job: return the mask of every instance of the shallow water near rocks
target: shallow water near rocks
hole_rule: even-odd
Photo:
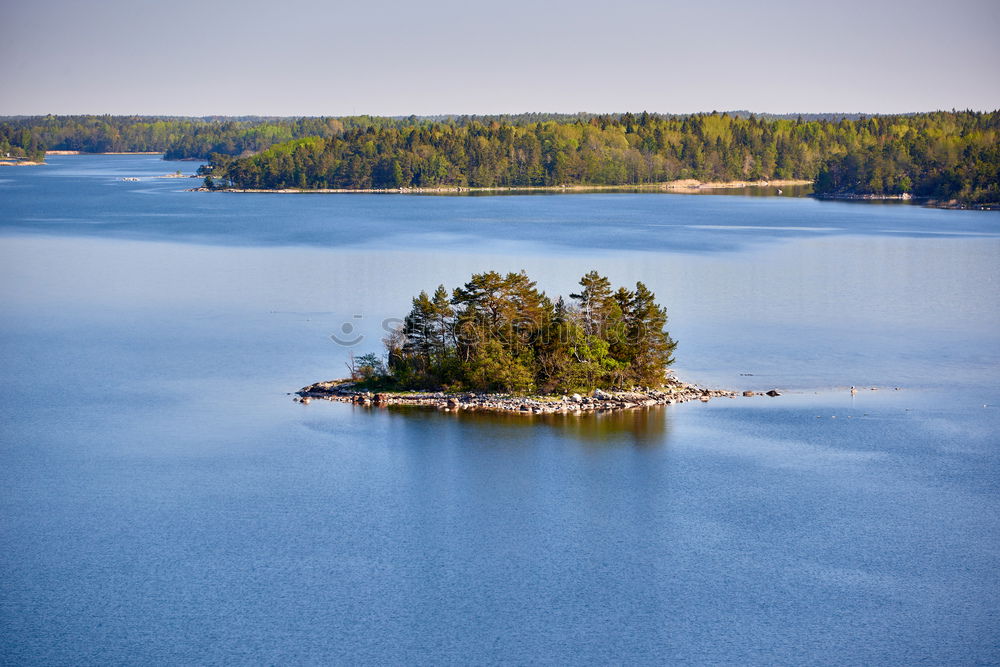
[[[1,662],[13,664],[411,662],[971,663],[1000,661],[1000,439],[1000,214],[775,197],[595,194],[470,197],[374,195],[234,195],[184,192],[197,181],[153,177],[194,166],[145,156],[64,156],[43,167],[8,168],[0,174],[0,529]],[[783,391],[780,397],[737,398],[590,416],[446,413],[410,408],[372,409],[322,401],[299,406],[286,394],[312,382],[343,376],[347,352],[377,351],[385,320],[405,314],[416,291],[463,282],[473,271],[523,269],[550,294],[569,294],[581,274],[595,268],[619,285],[645,281],[669,309],[680,378],[710,387]]]

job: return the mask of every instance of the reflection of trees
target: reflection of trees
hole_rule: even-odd
[[[422,428],[427,428],[430,421],[445,420],[456,422],[461,426],[487,427],[488,431],[483,436],[500,445],[506,441],[523,443],[528,435],[528,431],[544,429],[548,434],[573,438],[589,444],[604,445],[631,445],[652,446],[665,444],[669,436],[671,416],[667,407],[663,406],[578,415],[568,414],[517,414],[502,412],[474,411],[461,411],[457,413],[444,413],[432,408],[413,406],[390,406],[387,412],[403,417]]]

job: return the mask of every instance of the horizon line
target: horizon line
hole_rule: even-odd
[[[58,113],[10,113],[0,114],[1,119],[89,116],[103,117],[189,118],[193,119],[216,118],[264,118],[279,119],[302,118],[376,118],[403,119],[411,117],[422,119],[476,117],[491,117],[540,115],[563,116],[622,116],[628,114],[639,115],[643,113],[660,116],[723,115],[749,114],[760,116],[901,116],[937,113],[998,113],[1000,109],[953,108],[949,109],[920,110],[899,112],[847,111],[791,111],[787,112],[757,111],[745,109],[704,110],[685,112],[642,111],[612,111],[608,112],[588,111],[565,112],[561,111],[536,111],[472,113],[376,114],[372,113],[322,114],[208,113],[204,114],[88,112]]]

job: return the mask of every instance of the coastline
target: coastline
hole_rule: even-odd
[[[49,156],[88,155],[163,155],[163,151],[135,152],[93,152],[62,150],[47,150],[44,155]],[[36,161],[8,159],[0,158],[0,166],[38,166],[47,165],[44,161],[40,162]]]
[[[993,203],[979,204],[967,204],[954,199],[945,201],[915,196],[909,193],[890,195],[862,194],[852,193],[826,193],[822,194],[812,193],[812,197],[820,200],[843,201],[863,201],[867,202],[878,201],[894,201],[911,202],[925,207],[950,210],[972,210],[991,211],[1000,208],[1000,204]]]
[[[916,199],[910,193],[906,193],[890,195],[864,194],[850,193],[829,193],[815,194],[814,192],[813,196],[818,199],[836,200],[886,201],[890,200],[909,201]]]
[[[785,187],[811,185],[812,181],[802,180],[701,182],[695,179],[682,179],[668,182],[632,185],[585,185],[476,187],[454,186],[395,188],[319,189],[286,188],[278,189],[254,189],[232,188],[209,189],[204,187],[192,188],[191,191],[206,192],[222,192],[248,194],[324,194],[379,193],[411,194],[440,193],[501,192],[564,192],[629,191],[669,191],[679,193],[694,193],[710,190],[735,189],[758,187]]]
[[[1000,203],[974,204],[965,204],[961,203],[956,200],[944,201],[932,200],[924,201],[922,205],[931,208],[950,210],[964,210],[993,211],[1000,210]]]
[[[164,151],[134,151],[112,152],[96,152],[65,150],[47,150],[45,155],[162,155]]]
[[[522,415],[545,414],[569,414],[600,413],[682,403],[692,401],[707,402],[713,398],[728,398],[760,396],[780,396],[778,391],[761,392],[747,391],[740,393],[728,390],[706,389],[672,379],[660,388],[628,392],[595,390],[588,395],[544,395],[516,396],[507,394],[467,392],[457,393],[431,392],[373,392],[356,388],[356,383],[343,379],[314,383],[294,392],[293,401],[307,405],[314,399],[350,403],[366,407],[418,406],[450,412],[469,411],[512,413]]]

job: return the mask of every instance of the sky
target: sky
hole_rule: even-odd
[[[171,0],[0,0],[0,114],[289,115],[405,115],[647,111],[665,113],[744,109],[775,113],[820,112],[894,113],[948,109],[1000,109],[1000,0],[847,0],[665,1],[621,0],[539,0],[363,2],[296,0],[242,0],[234,2]]]

